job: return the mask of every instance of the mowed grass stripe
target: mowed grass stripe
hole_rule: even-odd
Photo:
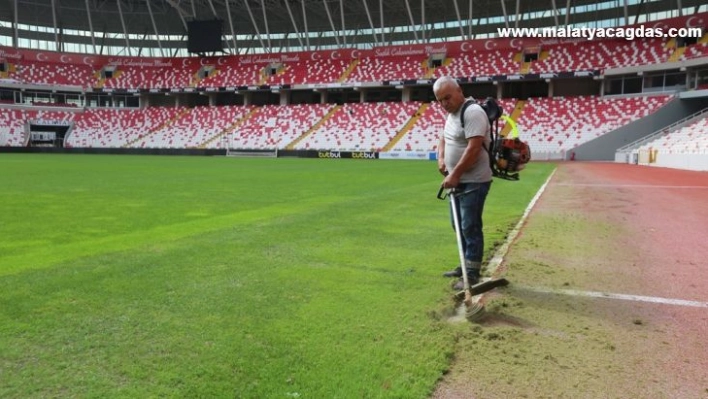
[[[299,203],[298,204],[276,205],[214,217],[203,218],[191,221],[159,226],[132,233],[104,236],[66,244],[48,245],[44,241],[32,242],[34,248],[24,254],[4,257],[0,258],[0,276],[25,270],[52,266],[57,263],[64,262],[82,257],[91,256],[132,249],[137,249],[149,243],[151,245],[163,242],[169,242],[187,237],[232,227],[236,225],[246,225],[298,213],[312,212],[313,204]]]
[[[9,163],[21,168],[22,173],[5,175],[18,178],[4,183],[3,203],[13,211],[0,229],[7,239],[0,246],[4,255],[0,260],[0,275],[29,268],[44,267],[78,257],[123,250],[151,242],[173,240],[238,224],[246,224],[295,213],[319,211],[340,201],[382,195],[379,190],[352,191],[353,184],[359,184],[349,174],[338,176],[341,172],[331,164],[329,174],[321,169],[327,165],[301,162],[294,169],[292,160],[280,160],[275,164],[270,160],[202,160],[178,158],[159,159],[135,157],[41,156],[26,163]],[[315,186],[320,179],[330,186]]]

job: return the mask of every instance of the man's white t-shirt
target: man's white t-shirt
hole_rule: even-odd
[[[468,139],[476,136],[480,136],[484,137],[484,148],[481,148],[475,164],[461,175],[460,183],[482,183],[492,181],[492,172],[490,167],[489,156],[486,149],[490,147],[491,139],[489,133],[489,121],[485,111],[477,104],[471,104],[465,111],[465,122],[463,130],[460,120],[460,113],[464,107],[461,106],[457,112],[448,114],[444,128],[445,149],[444,160],[447,170],[451,171],[461,158],[468,144]]]

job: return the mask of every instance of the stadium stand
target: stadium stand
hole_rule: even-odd
[[[421,104],[416,102],[361,103],[345,104],[337,109],[331,117],[324,122],[320,128],[315,130],[293,147],[296,149],[329,149],[359,151],[377,151],[384,148],[416,113]]]
[[[674,51],[663,39],[647,39],[643,40],[599,41],[593,42],[585,40],[544,47],[548,54],[537,61],[532,62],[529,71],[540,73],[548,73],[568,71],[600,69],[638,65],[646,65],[666,62]]]
[[[24,146],[27,139],[25,132],[25,124],[26,116],[23,111],[18,109],[0,108],[0,146]]]
[[[146,147],[147,143],[145,136],[150,135],[175,118],[180,112],[184,112],[185,108],[179,107],[151,107],[144,109],[106,109],[102,108],[88,109],[76,116],[73,128],[68,135],[65,146],[69,148],[108,148],[131,147]]]
[[[687,46],[685,51],[681,58],[685,60],[686,59],[690,59],[708,56],[708,38],[696,44]]]
[[[439,135],[442,130],[445,115],[445,111],[437,103],[427,104],[425,108],[421,113],[417,121],[410,131],[401,138],[392,148],[393,151],[410,151],[421,152],[434,151],[437,147]]]
[[[221,65],[217,65],[214,72],[209,76],[203,79],[199,82],[199,86],[206,87],[224,87],[243,86],[262,84],[267,78],[263,71],[267,64],[237,64],[233,61],[229,61]]]
[[[445,121],[445,111],[435,102],[430,104],[425,104],[425,108],[420,114],[419,118],[407,134],[400,139],[391,149],[393,151],[404,151],[423,152],[436,151],[437,149],[440,133],[443,129]],[[507,115],[511,115],[516,103],[516,99],[499,99],[498,103]],[[500,119],[499,124],[500,132],[504,132],[505,122]]]
[[[86,64],[86,59],[43,53],[41,62],[33,55],[4,60],[0,78],[9,82],[53,87],[72,86],[87,90],[91,106],[73,113],[50,115],[52,119],[73,122],[64,142],[66,147],[102,148],[231,149],[259,150],[275,148],[297,150],[389,151],[423,153],[435,151],[444,119],[443,112],[418,85],[446,74],[463,78],[503,77],[482,89],[497,95],[523,96],[523,101],[516,98],[498,98],[508,115],[512,115],[518,126],[521,139],[530,143],[535,154],[551,154],[549,158],[559,158],[581,145],[656,111],[674,97],[662,87],[651,87],[643,93],[619,96],[586,95],[612,89],[609,81],[587,79],[570,95],[564,95],[565,76],[554,76],[545,88],[537,75],[523,90],[509,90],[521,74],[591,71],[597,76],[612,68],[630,68],[635,82],[639,74],[633,68],[708,56],[708,36],[678,49],[677,41],[664,39],[621,40],[568,40],[524,47],[512,46],[510,42],[488,40],[454,46],[433,68],[429,53],[399,46],[375,47],[371,50],[345,51],[294,55],[278,54],[170,59],[117,58]],[[13,101],[3,97],[0,107],[0,146],[27,146],[27,122],[37,116],[32,110],[17,110]],[[103,100],[120,91],[132,97],[131,89],[163,89],[145,103],[140,93],[140,108],[104,108],[117,102]],[[314,92],[293,100],[309,104],[291,105],[288,91],[270,90],[268,86],[302,85]],[[379,90],[383,81],[407,81],[405,90],[399,82],[385,88],[385,95],[371,97],[396,101],[373,103],[367,92]],[[162,96],[162,91],[202,88],[206,97]],[[66,106],[65,99],[47,101],[45,95],[25,101],[23,106]],[[639,92],[654,81],[639,79]],[[681,144],[662,144],[662,148],[687,148]],[[232,93],[230,98],[218,97],[225,88]],[[536,51],[537,59],[523,60],[532,51]],[[479,89],[471,78],[467,91]],[[55,61],[73,59],[77,64]],[[410,88],[418,94],[405,93]]]
[[[511,74],[519,73],[520,63],[514,59],[518,51],[516,50],[507,49],[505,50],[474,51],[467,53],[463,53],[451,60],[449,65],[436,68],[435,77],[448,75],[453,76],[485,76]]]
[[[353,71],[346,79],[347,82],[369,82],[408,79],[421,79],[425,77],[425,70],[424,65],[427,61],[427,57],[399,56],[387,56],[383,57],[369,57],[361,59],[356,67]]]
[[[684,126],[671,130],[666,130],[656,139],[641,146],[638,150],[655,150],[659,153],[670,154],[708,154],[708,118],[704,114],[700,118]]]
[[[189,87],[192,85],[192,77],[196,72],[195,68],[190,69],[165,67],[127,66],[123,65],[117,67],[113,73],[113,77],[104,79],[102,87],[115,89],[118,88],[126,88],[130,89],[143,88],[147,89],[156,88]]]
[[[75,113],[57,110],[33,109],[26,107],[24,109],[16,108],[6,108],[0,107],[0,146],[12,146],[17,147],[27,145],[28,139],[29,128],[32,123],[37,124],[63,124],[68,125],[72,123],[75,117]]]
[[[294,63],[288,63],[283,73],[270,76],[266,82],[271,85],[333,83],[338,82],[349,66],[354,61],[350,60],[336,59],[327,59],[314,60],[308,59]]]
[[[635,120],[654,112],[660,107],[664,105],[672,98],[668,95],[657,95],[655,96],[611,97],[588,96],[543,98],[531,98],[526,102],[521,118],[516,121],[520,132],[520,138],[530,144],[536,153],[556,153],[568,151],[581,144]]]
[[[130,145],[134,147],[145,148],[198,148],[211,141],[216,141],[219,135],[223,134],[235,122],[246,116],[252,107],[234,106],[222,106],[218,107],[201,106],[192,108],[183,108],[172,120],[165,123],[148,135],[144,136]]]
[[[328,149],[378,151],[386,147],[410,120],[413,124],[390,149],[394,151],[435,151],[444,119],[439,105],[412,101],[403,103],[354,103],[341,106],[319,126],[315,125],[336,108],[333,104],[272,105],[258,107],[243,106],[197,107],[150,107],[142,110],[102,109],[88,109],[75,117],[76,123],[67,139],[67,147],[107,148],[112,147],[155,148],[224,148],[224,140],[233,148],[255,149],[284,148],[309,130],[313,130],[295,144],[294,149]],[[667,103],[671,96],[667,95],[619,97],[582,96],[576,97],[532,98],[527,101],[516,121],[521,139],[530,143],[536,152],[561,153],[639,118],[646,116]],[[2,115],[4,123],[3,134],[5,145],[20,146],[23,121],[31,118],[30,113],[4,109]],[[500,99],[500,103],[508,115],[518,103],[515,99]],[[73,114],[64,112],[54,119],[74,118]],[[246,118],[250,112],[254,113],[253,117]],[[216,141],[217,136],[226,137]],[[502,120],[500,128],[505,128]]]
[[[231,148],[254,149],[268,149],[277,148],[282,149],[294,141],[314,126],[327,115],[335,106],[331,104],[303,104],[286,106],[270,105],[261,107],[249,118],[227,135],[227,142]],[[212,148],[222,148],[217,145]]]
[[[81,64],[61,63],[45,62],[26,60],[22,60],[13,66],[14,71],[7,76],[21,82],[39,85],[66,86],[90,87],[95,80],[93,68],[89,66]]]

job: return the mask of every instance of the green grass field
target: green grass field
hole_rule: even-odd
[[[468,324],[449,324],[444,316],[451,306],[451,289],[440,273],[459,262],[445,202],[435,199],[441,179],[433,162],[296,159],[241,159],[221,157],[182,157],[63,155],[4,155],[0,155],[0,363],[0,398],[62,397],[101,398],[195,397],[230,398],[426,398],[451,363],[455,339]],[[538,163],[529,165],[520,182],[494,181],[485,213],[487,250],[501,242],[555,165]]]

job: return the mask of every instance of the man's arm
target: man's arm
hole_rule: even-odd
[[[437,154],[438,170],[439,170],[441,174],[446,175],[447,171],[444,160],[445,150],[445,143],[444,134],[441,134],[437,150]]]
[[[453,188],[459,186],[459,180],[462,174],[472,168],[472,167],[478,160],[480,151],[483,148],[484,136],[475,136],[467,140],[469,141],[460,160],[454,168],[445,178],[442,184],[444,188]]]

